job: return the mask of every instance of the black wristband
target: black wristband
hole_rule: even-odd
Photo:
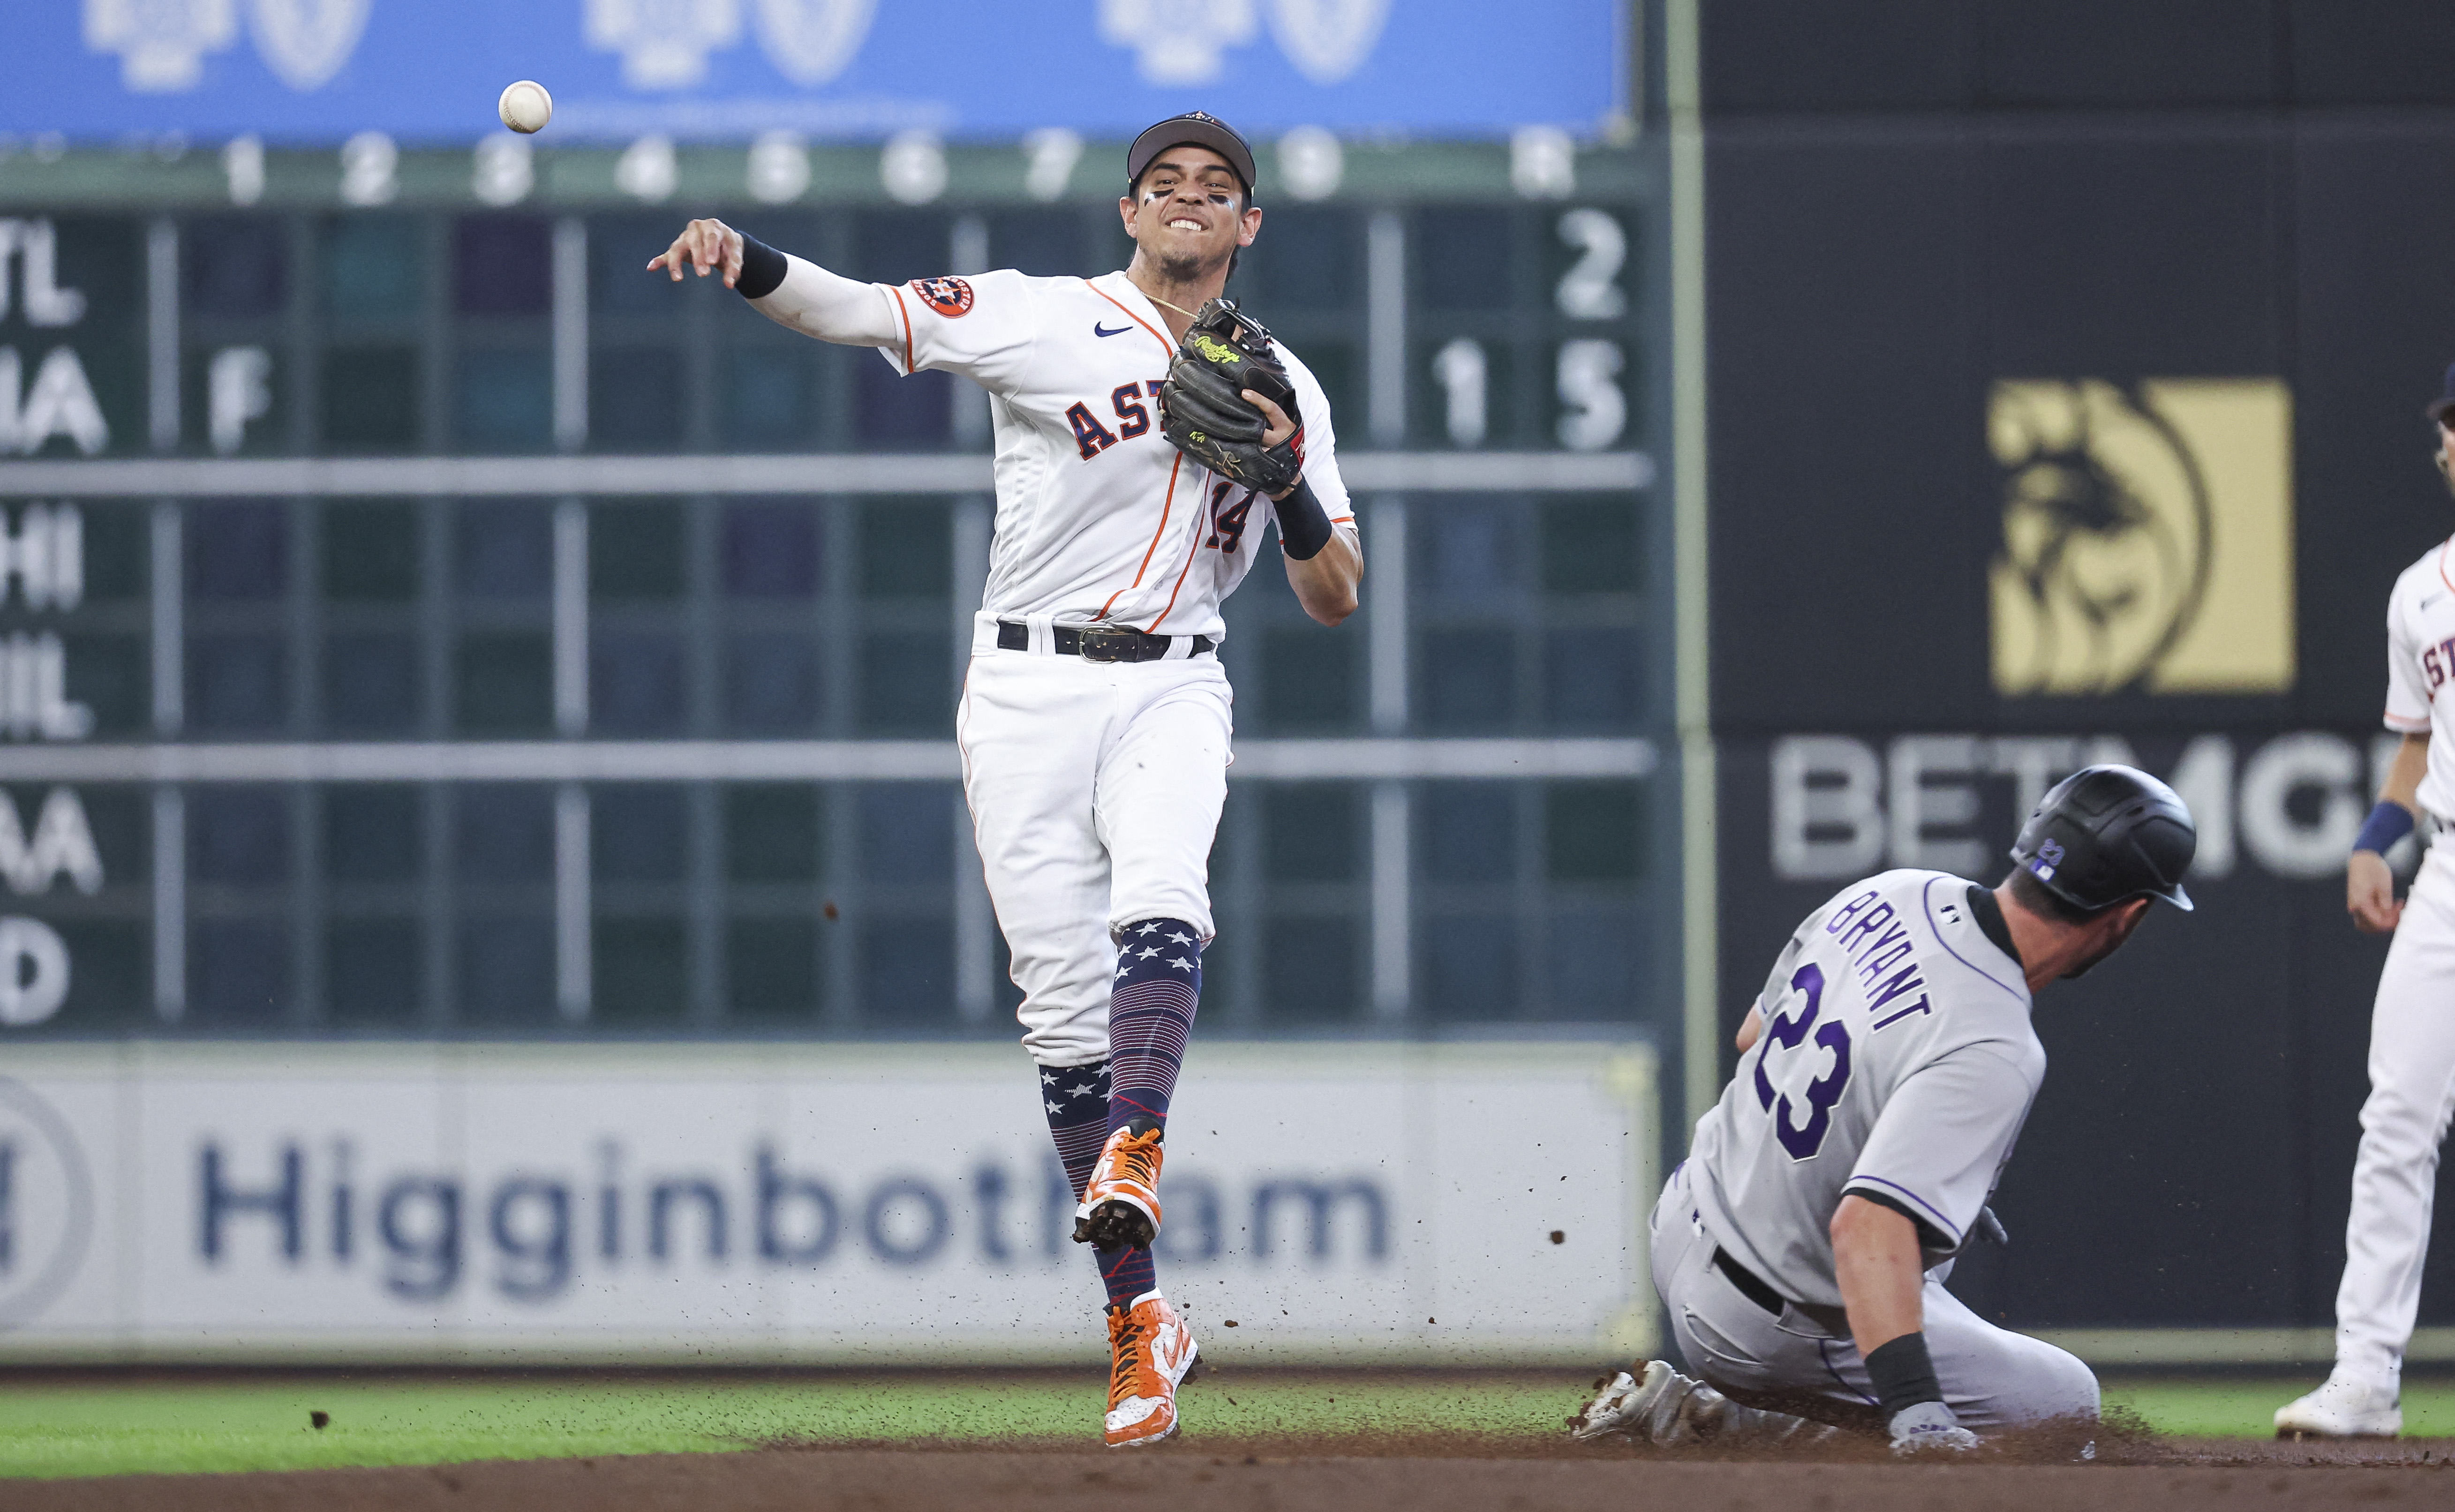
[[[788,264],[785,254],[743,232],[742,269],[736,284],[737,291],[746,298],[759,298],[773,292],[781,283],[786,275]]]
[[[1890,1341],[1865,1357],[1864,1364],[1877,1390],[1887,1420],[1908,1408],[1923,1402],[1944,1401],[1922,1332],[1912,1332]]]
[[[1333,534],[1333,528],[1323,507],[1310,489],[1309,481],[1300,477],[1294,487],[1285,497],[1274,502],[1283,552],[1294,560],[1309,560],[1326,546]]]

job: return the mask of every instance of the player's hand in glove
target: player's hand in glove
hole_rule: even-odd
[[[1276,498],[1302,478],[1304,433],[1295,391],[1268,331],[1238,311],[1234,301],[1221,295],[1203,304],[1178,346],[1160,394],[1162,431],[1180,451],[1215,474]],[[1268,401],[1294,424],[1292,433],[1273,441],[1269,413],[1248,393]]]
[[[1978,1446],[1978,1437],[1958,1424],[1951,1409],[1941,1401],[1926,1401],[1903,1409],[1892,1418],[1890,1424],[1892,1453],[1899,1457],[1969,1451]]]

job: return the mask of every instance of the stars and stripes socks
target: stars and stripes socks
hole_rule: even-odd
[[[1081,1200],[1107,1137],[1111,1090],[1111,1062],[1070,1068],[1040,1068],[1041,1099],[1057,1152],[1077,1200]],[[1130,1305],[1134,1299],[1157,1287],[1150,1251],[1129,1247],[1107,1249],[1094,1247],[1093,1254],[1110,1301]]]
[[[1199,934],[1189,925],[1171,918],[1153,918],[1127,925],[1118,936],[1119,963],[1112,981],[1109,1021],[1111,1089],[1107,1128],[1112,1131],[1144,1118],[1164,1126],[1196,1012],[1201,980]]]
[[[1105,1061],[1090,1066],[1039,1069],[1042,1102],[1056,1149],[1077,1201],[1081,1200],[1108,1133],[1107,1119],[1111,1076],[1109,1063]]]

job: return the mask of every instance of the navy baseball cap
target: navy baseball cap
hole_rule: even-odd
[[[1204,111],[1191,111],[1160,121],[1139,134],[1128,151],[1127,178],[1129,194],[1152,161],[1169,148],[1184,144],[1199,146],[1219,153],[1239,176],[1249,202],[1255,182],[1255,161],[1251,149],[1242,136],[1225,122]]]
[[[2442,395],[2425,409],[2425,413],[2433,422],[2443,425],[2446,423],[2449,411],[2455,411],[2455,365],[2450,365],[2445,374]]]

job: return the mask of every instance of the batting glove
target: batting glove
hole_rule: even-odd
[[[1890,1423],[1892,1452],[1898,1458],[1942,1452],[1963,1452],[1976,1448],[1980,1441],[1975,1434],[1960,1426],[1951,1409],[1941,1401],[1927,1401],[1909,1406],[1894,1416]]]

